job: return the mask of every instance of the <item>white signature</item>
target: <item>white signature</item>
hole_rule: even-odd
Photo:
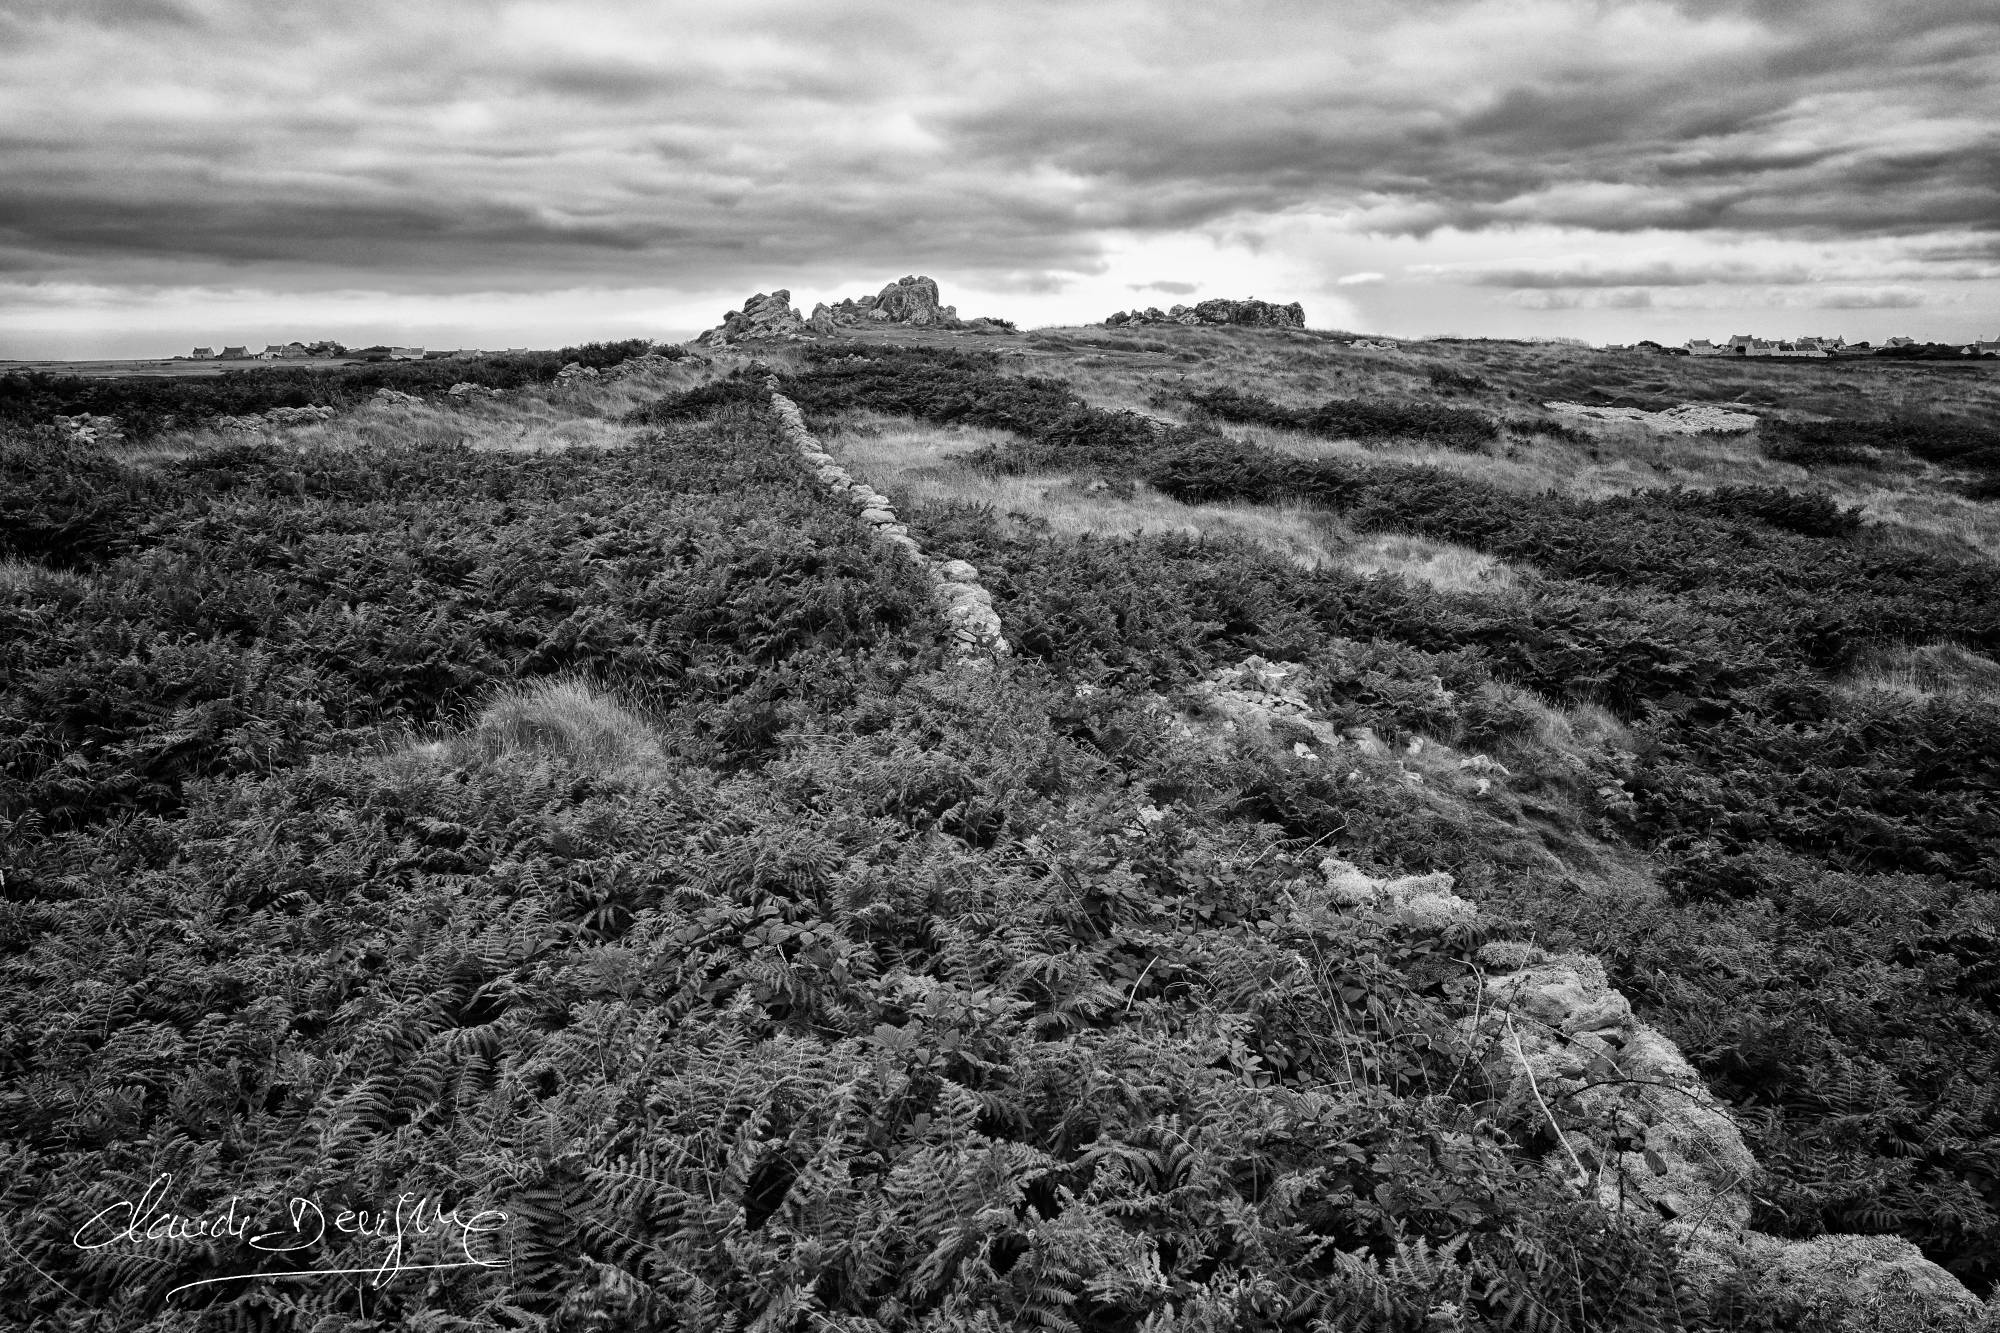
[[[171,1211],[166,1207],[173,1177],[164,1173],[154,1180],[137,1201],[119,1200],[89,1217],[73,1236],[73,1243],[82,1250],[100,1250],[124,1241],[136,1245],[190,1242],[228,1237],[268,1253],[296,1252],[319,1244],[330,1234],[382,1240],[387,1247],[381,1263],[369,1267],[241,1274],[203,1279],[173,1288],[168,1297],[193,1288],[250,1277],[274,1280],[369,1274],[377,1287],[405,1272],[504,1266],[504,1260],[475,1254],[474,1238],[499,1230],[508,1216],[500,1209],[480,1209],[467,1216],[463,1204],[446,1211],[443,1201],[430,1195],[400,1194],[391,1204],[375,1210],[343,1209],[329,1216],[315,1199],[292,1197],[284,1211],[290,1225],[252,1234],[251,1210],[234,1194],[223,1209],[196,1216]],[[461,1260],[428,1263],[408,1262],[407,1241],[438,1237],[438,1255],[447,1255],[454,1231]]]

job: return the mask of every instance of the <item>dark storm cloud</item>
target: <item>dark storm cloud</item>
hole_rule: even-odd
[[[1084,92],[989,105],[965,112],[955,128],[977,151],[1001,161],[1051,161],[1112,186],[1129,225],[1147,225],[1161,191],[1200,201],[1206,192],[1257,211],[1326,203],[1358,206],[1377,231],[1423,235],[1445,225],[1468,229],[1541,223],[1611,231],[1744,229],[1822,237],[1917,233],[1945,226],[2000,227],[2000,11],[1963,6],[1831,4],[1761,10],[1765,23],[1752,27],[1727,8],[1711,10],[1717,31],[1663,24],[1650,51],[1571,43],[1549,30],[1548,52],[1498,50],[1484,67],[1444,41],[1433,94],[1335,76],[1284,86],[1287,56],[1273,56],[1265,82],[1214,93],[1203,79],[1173,81],[1171,103],[1132,86],[1113,87],[1112,111]],[[1475,66],[1462,86],[1451,77],[1461,62]],[[1664,15],[1665,7],[1632,5],[1625,12]],[[1581,24],[1595,11],[1568,7]]]
[[[1444,277],[1467,285],[1524,289],[1598,288],[1705,285],[1715,283],[1802,283],[1811,280],[1810,270],[1803,266],[1762,266],[1754,264],[1721,262],[1705,264],[1659,261],[1640,265],[1599,267],[1564,264],[1535,268],[1508,266],[1432,266],[1419,269],[1420,276]]]
[[[831,261],[869,269],[948,268],[1016,286],[1101,267],[1106,232],[1256,234],[1255,220],[1307,210],[1388,236],[1541,226],[1832,238],[1937,236],[1938,262],[1958,262],[2000,223],[2000,17],[1990,4],[1832,0],[1819,4],[1626,3],[1239,5],[1104,3],[761,5],[349,4],[330,12],[229,0],[160,0],[96,7],[41,0],[0,0],[0,266],[57,280],[143,275],[148,264],[281,275],[283,282],[509,287],[596,282],[731,283]],[[1664,263],[1577,273],[1491,270],[1462,280],[1521,289],[1631,288],[1788,278]]]

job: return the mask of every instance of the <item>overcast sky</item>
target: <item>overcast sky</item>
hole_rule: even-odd
[[[1958,339],[2000,335],[2000,3],[1995,0],[1564,0],[1229,3],[708,0],[704,3],[192,0],[0,0],[0,356],[146,355],[302,337],[488,347],[696,333],[752,292],[787,287],[798,305],[870,291],[907,272],[933,275],[961,311],[1041,324],[1094,322],[1117,308],[1226,296],[1303,301],[1311,326],[1397,334],[1569,335],[1601,340],[1818,332]]]

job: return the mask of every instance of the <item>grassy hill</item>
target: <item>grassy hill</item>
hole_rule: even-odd
[[[925,552],[976,566],[1013,653],[965,661],[923,571],[861,525],[779,434],[761,368],[729,354],[563,389],[551,357],[466,374],[510,396],[447,402],[442,382],[235,376],[219,388],[14,385],[0,403],[0,1234],[8,1321],[47,1328],[1755,1329],[1948,1326],[1896,1290],[1849,1298],[1752,1255],[1692,1263],[1719,1218],[1603,1199],[1602,1184],[1654,1148],[1592,1089],[1629,1079],[1617,1050],[1541,1082],[1487,984],[1521,945],[1588,956],[1724,1101],[1760,1168],[1731,1185],[1759,1234],[1901,1236],[1982,1297],[2000,1281],[2000,385],[1979,364],[1735,364],[1487,342],[1362,349],[1314,332],[1181,329],[855,339],[762,354],[830,454],[889,497]],[[1724,402],[1760,418],[1754,430],[1696,437],[1549,409],[1549,401],[1647,409]],[[1338,890],[1344,874],[1444,877],[1479,913],[1423,912]],[[345,409],[335,420],[248,438],[185,423],[305,398]],[[68,443],[41,414],[131,407],[131,440]],[[1284,711],[1243,712],[1244,680],[1283,680]],[[369,401],[381,386],[434,394],[418,404]]]

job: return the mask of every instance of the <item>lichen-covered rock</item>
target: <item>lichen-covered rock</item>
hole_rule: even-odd
[[[1476,906],[1455,895],[1453,877],[1446,873],[1377,880],[1340,858],[1326,858],[1320,865],[1333,901],[1347,906],[1381,906],[1420,926],[1437,927],[1471,923],[1478,915]]]
[[[947,582],[940,585],[940,595],[950,604],[957,604],[969,602],[991,607],[993,603],[992,594],[986,589],[976,584]]]
[[[1622,994],[1610,987],[1598,960],[1582,955],[1565,955],[1489,981],[1488,991],[1508,1004],[1510,1009],[1566,1036],[1627,1025],[1633,1020],[1631,1006]]]
[[[1845,1333],[1871,1333],[1923,1329],[1927,1332],[1971,1328],[1983,1309],[1969,1291],[1899,1235],[1825,1235],[1779,1247],[1763,1277],[1779,1293],[1793,1297],[1804,1310]]]

